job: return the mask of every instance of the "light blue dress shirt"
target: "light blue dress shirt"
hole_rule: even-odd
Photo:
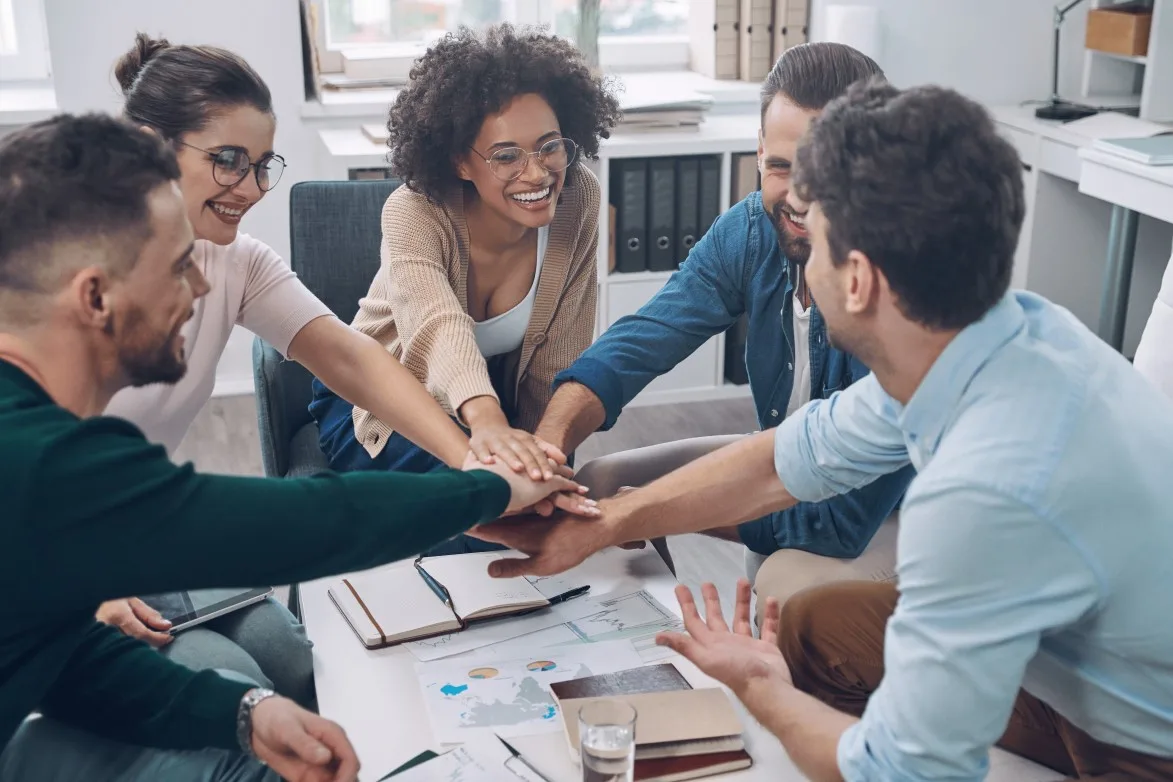
[[[962,331],[939,357],[906,407],[896,402],[871,375],[829,399],[814,401],[777,427],[775,447],[776,470],[792,496],[809,503],[858,487],[911,462],[918,471],[902,506],[898,548],[899,601],[885,635],[885,676],[861,720],[844,734],[838,746],[838,766],[846,780],[980,780],[988,770],[988,751],[1004,730],[1020,685],[1100,741],[1157,756],[1173,757],[1173,403],[1065,310],[1034,294],[1011,292],[981,320]]]

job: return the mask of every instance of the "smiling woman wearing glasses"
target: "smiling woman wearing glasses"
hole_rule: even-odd
[[[415,63],[409,84],[392,105],[388,121],[391,171],[406,183],[385,202],[381,264],[352,326],[377,340],[414,372],[446,410],[470,431],[473,450],[480,455],[545,447],[532,433],[550,400],[555,374],[568,367],[591,342],[595,321],[599,183],[582,162],[597,156],[600,141],[619,119],[618,102],[570,42],[546,34],[499,25],[479,34],[466,29],[443,37]],[[322,448],[336,470],[381,470],[428,471],[438,464],[375,411],[342,400],[317,381],[311,412],[319,423]],[[452,553],[479,546],[466,538],[450,542],[441,553]]]
[[[308,369],[341,396],[372,411],[448,465],[460,468],[469,452],[468,438],[410,373],[377,342],[340,322],[298,279],[270,246],[238,230],[242,219],[281,179],[286,160],[274,150],[276,122],[269,90],[259,75],[237,55],[214,47],[173,45],[141,35],[114,68],[125,97],[124,116],[172,143],[181,171],[180,186],[195,236],[189,278],[193,287],[210,286],[210,293],[196,303],[192,318],[181,328],[188,369],[179,383],[128,389],[115,396],[106,412],[134,421],[150,439],[173,452],[213,390],[216,368],[235,324],[247,328]],[[312,656],[303,630],[285,608],[271,599],[172,637],[163,618],[136,598],[104,603],[97,618],[149,643],[193,669],[228,667],[305,704],[313,703]],[[531,475],[550,471],[545,454],[537,449],[504,459],[519,472],[528,468]],[[581,509],[580,501],[564,495],[558,505]]]

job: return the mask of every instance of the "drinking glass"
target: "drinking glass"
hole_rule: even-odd
[[[579,710],[578,719],[581,758],[584,782],[632,782],[634,769],[636,709],[624,701],[611,699],[596,701],[585,705]]]

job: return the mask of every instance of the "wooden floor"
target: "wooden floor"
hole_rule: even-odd
[[[750,432],[758,427],[751,400],[747,399],[712,402],[636,407],[627,409],[612,430],[596,434],[583,443],[577,453],[578,463],[620,451],[689,437]],[[212,399],[196,420],[175,455],[178,462],[192,461],[201,471],[242,475],[263,475],[254,399],[251,395]],[[696,535],[672,537],[669,543],[679,579],[695,590],[705,581],[712,581],[719,587],[726,616],[730,615],[735,581],[744,574],[743,546]]]

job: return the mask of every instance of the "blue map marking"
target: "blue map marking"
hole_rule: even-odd
[[[468,688],[467,684],[460,685],[446,684],[440,690],[443,695],[448,696],[455,696],[465,692]]]
[[[546,711],[544,715],[543,714],[543,719],[552,719],[557,715],[557,710],[555,706],[548,706]]]

